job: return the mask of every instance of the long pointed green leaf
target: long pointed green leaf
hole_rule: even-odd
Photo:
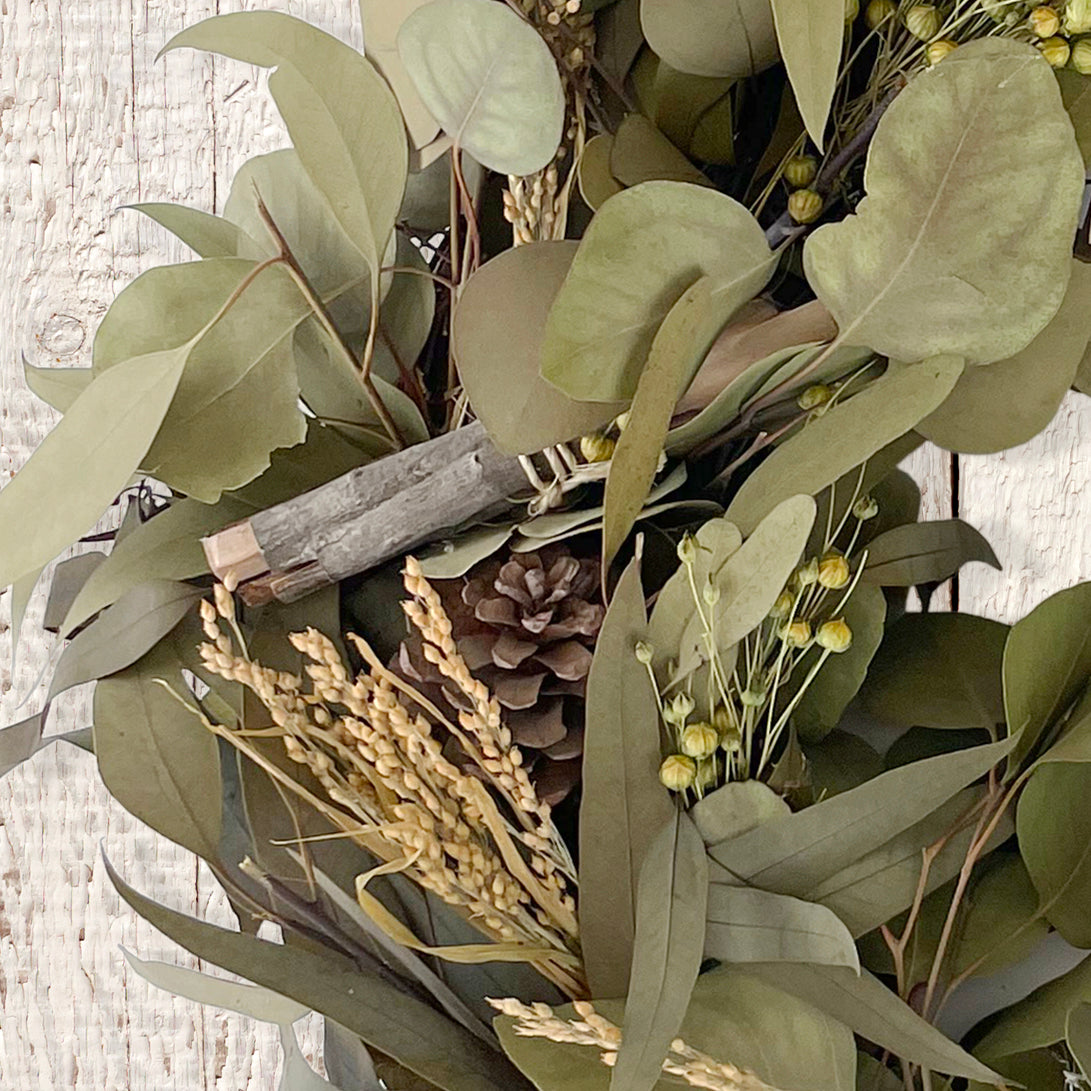
[[[844,0],[772,0],[772,8],[779,47],[799,110],[811,138],[821,152],[824,145],[825,131],[841,61],[842,41],[846,29]]]

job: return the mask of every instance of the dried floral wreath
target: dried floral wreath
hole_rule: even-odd
[[[238,915],[239,932],[213,926],[152,902],[110,873],[127,904],[194,954],[255,983],[228,996],[214,978],[130,957],[151,983],[278,1023],[286,1054],[284,1086],[367,1091],[641,1091],[680,1085],[729,1091],[875,1091],[1087,1086],[1091,1072],[1091,960],[1013,1003],[1001,989],[986,1019],[950,1038],[963,986],[1033,957],[1050,932],[1076,950],[1091,946],[1091,583],[1057,593],[1014,626],[928,607],[932,593],[968,562],[998,563],[982,536],[960,520],[919,522],[920,492],[898,463],[925,439],[954,452],[998,452],[1040,432],[1072,386],[1091,394],[1091,247],[1081,213],[1091,128],[1091,2],[870,0],[604,0],[361,0],[367,57],[295,18],[263,11],[217,17],[183,30],[166,48],[203,48],[264,67],[293,146],[244,164],[221,216],[165,203],[137,207],[193,248],[200,260],[150,270],[122,291],[99,326],[90,369],[25,368],[28,385],[64,417],[0,497],[0,585],[9,586],[16,631],[42,569],[114,511],[110,553],[84,551],[54,568],[47,612],[67,643],[41,713],[0,733],[0,769],[10,769],[43,746],[50,699],[94,679],[93,727],[66,738],[93,751],[105,785],[129,811],[208,862]],[[309,1009],[325,1016],[327,1083],[303,1062],[289,1025]],[[280,925],[282,945],[256,936],[261,920]]]

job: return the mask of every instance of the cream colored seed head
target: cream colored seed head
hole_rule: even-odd
[[[218,583],[214,585],[213,591],[215,600],[216,611],[222,618],[229,621],[234,620],[235,616],[235,605],[232,595],[222,583]]]

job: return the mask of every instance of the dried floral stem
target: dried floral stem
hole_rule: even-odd
[[[555,1042],[593,1047],[599,1050],[602,1063],[610,1068],[614,1065],[623,1040],[622,1029],[597,1011],[591,1002],[577,1001],[574,1006],[577,1019],[562,1019],[545,1003],[528,1005],[512,998],[496,999],[489,998],[488,1002],[501,1014],[515,1020],[514,1030],[517,1036],[543,1038]],[[756,1075],[730,1063],[719,1061],[689,1046],[681,1039],[674,1039],[661,1068],[665,1075],[676,1077],[689,1086],[715,1091],[777,1091]]]

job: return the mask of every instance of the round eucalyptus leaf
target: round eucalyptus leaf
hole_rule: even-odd
[[[1023,349],[1059,309],[1070,273],[1072,244],[1084,183],[1083,163],[1052,72],[1036,49],[1012,41],[988,38],[962,45],[945,63],[918,75],[887,110],[873,138],[864,179],[867,198],[842,222],[821,227],[808,239],[803,258],[808,281],[837,320],[843,343],[865,345],[893,358],[916,359],[947,353],[963,355],[969,363],[990,363]]]
[[[504,5],[487,0],[434,0],[407,17],[397,35],[398,52],[424,103],[454,142],[491,170],[514,175],[528,175],[546,166],[553,157],[562,139],[566,99],[554,58],[539,33]]]
[[[580,157],[578,167],[578,181],[581,195],[586,203],[593,211],[597,211],[606,200],[620,192],[625,188],[611,172],[611,161],[614,138],[612,134],[600,133],[587,142]]]
[[[772,9],[768,0],[647,0],[641,0],[641,22],[648,44],[661,59],[679,71],[700,76],[741,78],[752,75],[772,65],[779,57]]]

